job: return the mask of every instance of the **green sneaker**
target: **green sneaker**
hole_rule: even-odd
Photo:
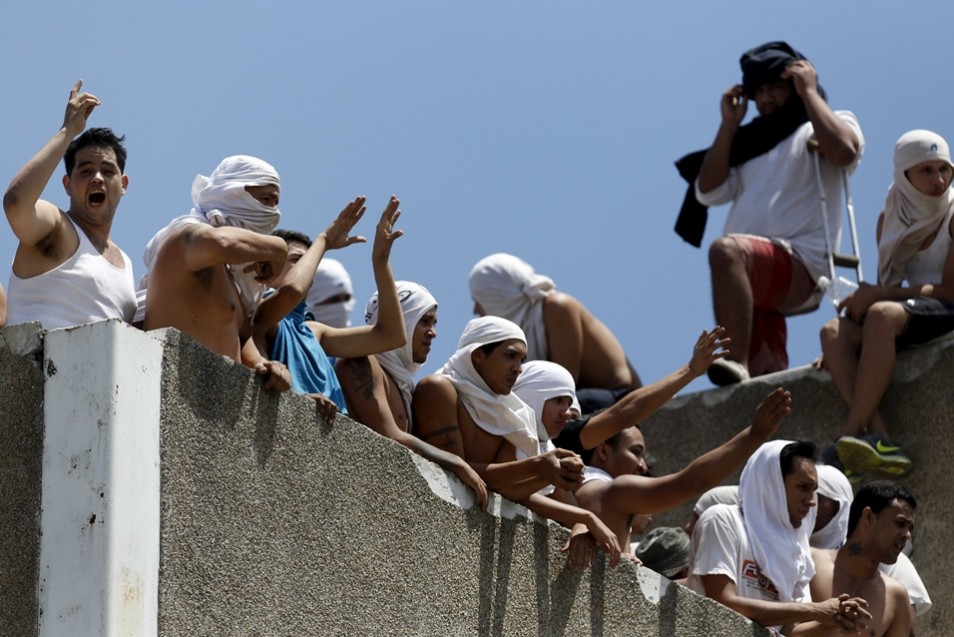
[[[844,436],[835,443],[838,456],[847,469],[856,474],[879,473],[885,474],[895,477],[901,477],[910,472],[913,467],[913,462],[905,455],[900,447],[892,443],[878,434],[868,434],[862,437]]]

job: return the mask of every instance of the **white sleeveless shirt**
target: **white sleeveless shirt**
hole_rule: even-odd
[[[74,254],[66,261],[48,272],[24,279],[11,272],[8,290],[8,310],[7,323],[11,325],[38,320],[46,330],[75,326],[116,317],[131,323],[136,307],[136,301],[132,261],[120,249],[124,265],[121,269],[112,264],[96,250],[83,230],[77,226],[68,215],[61,213],[75,229],[80,242]]]

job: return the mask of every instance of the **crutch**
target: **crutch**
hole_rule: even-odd
[[[808,140],[808,149],[813,158],[816,181],[820,198],[820,208],[824,226],[824,231],[829,273],[829,278],[822,277],[819,281],[819,288],[828,295],[836,307],[842,300],[856,289],[863,279],[859,245],[847,170],[841,169],[842,184],[845,196],[845,202],[849,225],[853,255],[838,253],[832,246],[832,240],[827,213],[827,197],[822,178],[818,140],[813,137]],[[856,283],[836,275],[835,266],[855,269]]]

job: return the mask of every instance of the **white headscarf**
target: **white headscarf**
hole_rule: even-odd
[[[829,465],[816,465],[818,477],[818,488],[817,493],[838,502],[839,510],[826,526],[811,535],[810,543],[814,548],[833,549],[841,548],[846,539],[850,507],[854,496],[851,484],[843,472]]]
[[[512,391],[533,409],[538,440],[540,441],[540,453],[545,453],[554,447],[542,419],[544,406],[547,400],[567,396],[572,399],[575,395],[575,384],[571,374],[562,366],[553,362],[536,360],[525,363],[522,367],[522,371]]]
[[[815,522],[816,508],[812,507],[797,529],[793,527],[789,515],[786,495],[779,458],[782,448],[792,441],[776,440],[763,444],[750,458],[742,471],[739,488],[740,504],[749,543],[756,561],[763,572],[777,588],[781,601],[797,601],[808,596],[808,585],[815,571],[810,551],[809,538]]]
[[[140,280],[137,295],[138,306],[135,322],[144,318],[148,273],[152,268],[162,245],[168,237],[185,225],[192,223],[208,224],[214,227],[228,226],[243,228],[267,235],[276,227],[280,219],[280,212],[277,207],[264,205],[245,190],[245,186],[280,185],[280,179],[276,170],[268,162],[249,156],[239,155],[225,158],[208,178],[197,174],[192,187],[193,207],[188,215],[177,217],[153,236],[147,244],[143,257],[147,272]],[[234,280],[239,290],[244,310],[247,315],[254,311],[264,292],[264,286],[256,281],[253,274],[245,274],[242,270],[247,264],[233,264],[231,268]]]
[[[408,416],[411,416],[411,397],[414,386],[414,377],[422,365],[413,361],[413,338],[417,324],[426,313],[438,306],[437,301],[426,288],[416,283],[398,280],[395,284],[405,323],[407,342],[403,347],[375,355],[377,360],[398,385]],[[369,325],[377,324],[379,304],[378,295],[376,291],[366,305],[365,322]]]
[[[355,306],[354,292],[351,278],[344,266],[337,260],[325,257],[320,262],[316,272],[306,300],[307,310],[313,314],[316,321],[334,327],[342,328],[351,326],[350,318]],[[323,303],[330,298],[345,293],[349,295],[349,300],[330,303]]]
[[[725,485],[712,488],[700,496],[693,508],[693,512],[697,515],[700,516],[709,508],[717,504],[736,505],[739,503],[738,485]]]
[[[938,226],[954,205],[954,192],[949,188],[942,196],[934,197],[923,194],[914,187],[904,172],[922,162],[931,161],[942,161],[953,165],[948,144],[940,135],[926,130],[912,130],[901,136],[896,143],[894,153],[894,180],[889,188],[885,206],[884,219],[879,247],[879,283],[883,285],[898,285],[905,279],[905,265],[914,257],[925,240]]]
[[[477,425],[489,433],[505,437],[526,458],[538,453],[538,441],[533,410],[512,392],[504,395],[494,393],[474,368],[471,356],[472,352],[483,345],[516,339],[526,343],[524,334],[516,324],[499,317],[488,316],[473,319],[466,325],[456,351],[438,373],[448,378],[453,383],[464,406]]]
[[[544,298],[557,287],[551,278],[536,273],[530,265],[515,256],[503,253],[496,253],[484,258],[474,265],[469,275],[469,287],[473,299],[482,306],[487,314],[502,317],[517,323],[527,335],[528,360],[546,359],[548,352],[547,340],[542,315]]]

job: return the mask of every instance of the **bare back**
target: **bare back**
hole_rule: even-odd
[[[609,328],[592,314],[585,306],[572,296],[554,291],[544,299],[543,320],[547,336],[549,360],[560,364],[567,368],[575,378],[578,387],[614,389],[623,388],[639,388],[642,384],[638,375],[628,360],[621,344]]]
[[[221,264],[193,271],[186,267],[186,252],[189,247],[189,225],[175,233],[163,243],[149,276],[144,330],[173,327],[191,336],[213,351],[240,362],[241,346],[241,333],[244,322],[239,296],[231,274],[226,266]]]

